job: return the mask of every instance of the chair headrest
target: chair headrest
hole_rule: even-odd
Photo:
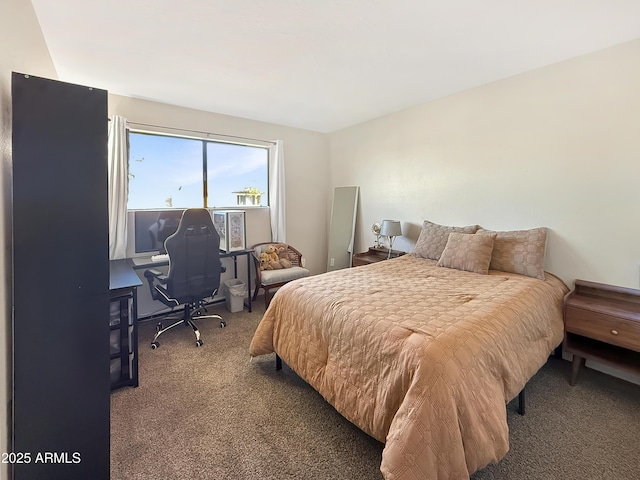
[[[200,225],[213,226],[211,215],[207,209],[201,208],[198,209],[189,209],[185,210],[182,216],[180,223],[179,229],[185,229],[192,226],[202,226]]]

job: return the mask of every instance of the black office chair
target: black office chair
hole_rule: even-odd
[[[220,274],[225,270],[220,261],[220,238],[212,222],[211,214],[205,209],[188,209],[183,213],[177,231],[166,239],[165,248],[169,257],[169,270],[167,275],[153,268],[145,271],[153,299],[158,300],[172,308],[184,304],[184,311],[181,319],[167,327],[163,328],[161,323],[158,324],[156,333],[151,343],[152,350],[159,347],[158,337],[170,329],[180,324],[191,326],[195,334],[197,347],[203,345],[198,328],[193,322],[193,318],[216,318],[220,320],[220,326],[225,328],[226,324],[219,315],[206,315],[205,298],[214,296],[220,285]]]

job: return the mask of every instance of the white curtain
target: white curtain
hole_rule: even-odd
[[[109,212],[109,259],[121,259],[126,257],[127,225],[128,174],[128,126],[124,117],[114,115],[111,119],[109,127],[108,144],[108,190]]]
[[[285,174],[284,163],[283,140],[276,140],[270,148],[269,157],[269,196],[270,216],[272,236],[272,242],[286,243],[286,223],[285,200]]]

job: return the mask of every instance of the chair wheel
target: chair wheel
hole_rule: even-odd
[[[196,341],[196,346],[199,347],[203,345],[203,341],[200,339]]]
[[[162,330],[162,324],[160,321],[156,326],[156,331],[158,331]]]
[[[159,342],[155,341],[157,342],[152,342],[151,345],[151,349],[153,350],[157,349],[160,345]]]
[[[221,321],[220,323],[220,327],[223,328],[227,326],[225,321]]]

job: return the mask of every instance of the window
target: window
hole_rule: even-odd
[[[149,209],[253,206],[268,205],[268,147],[244,145],[223,142],[135,132],[130,132],[129,177],[128,210]]]
[[[206,142],[208,200],[208,207],[225,207],[239,205],[267,205],[268,161],[268,149],[264,148],[217,142]]]

